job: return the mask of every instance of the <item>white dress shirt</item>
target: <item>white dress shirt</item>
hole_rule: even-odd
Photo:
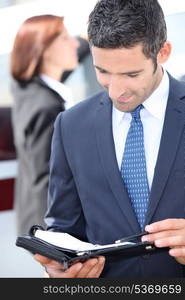
[[[166,71],[164,69],[164,74],[160,84],[155,91],[151,94],[149,98],[145,100],[143,104],[144,108],[140,111],[141,120],[143,125],[145,154],[146,160],[147,174],[149,186],[150,190],[151,189],[154,173],[154,171],[157,159],[161,137],[163,126],[165,114],[169,92],[169,79]],[[113,106],[112,115],[112,123],[113,135],[117,160],[119,169],[121,168],[122,157],[124,151],[125,143],[130,124],[132,118],[130,113],[121,112]]]
[[[44,74],[41,74],[40,76],[43,81],[52,89],[58,93],[63,99],[65,101],[64,105],[66,110],[67,109],[71,107],[75,104],[74,102],[72,93],[69,87],[68,87],[59,81],[56,80]]]

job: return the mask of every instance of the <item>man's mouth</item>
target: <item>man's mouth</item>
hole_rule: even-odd
[[[118,103],[125,103],[129,102],[132,96],[130,95],[126,96],[120,96],[117,100]]]

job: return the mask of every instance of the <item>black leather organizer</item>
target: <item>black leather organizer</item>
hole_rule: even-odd
[[[115,242],[112,247],[107,248],[88,250],[82,250],[78,251],[60,247],[54,245],[39,238],[34,236],[36,230],[43,228],[35,224],[30,230],[29,234],[27,235],[18,236],[16,240],[16,246],[21,247],[29,251],[33,254],[40,254],[47,257],[55,260],[63,264],[64,271],[74,262],[77,261],[84,261],[89,258],[100,256],[104,256],[108,260],[112,261],[118,259],[122,256],[122,259],[137,256],[157,253],[169,250],[169,248],[158,248],[153,244],[146,242],[137,241],[137,238],[147,233],[141,233],[137,235],[127,237],[121,240],[132,242],[134,243],[122,245],[120,242]]]

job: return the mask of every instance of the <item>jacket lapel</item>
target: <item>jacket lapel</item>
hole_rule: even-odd
[[[112,130],[112,102],[105,93],[104,96],[97,111],[95,123],[97,144],[101,162],[106,178],[122,212],[133,230],[133,232],[139,232],[140,230],[138,223],[126,191],[121,176],[118,166],[115,151]]]
[[[158,204],[160,200],[168,178],[178,147],[180,140],[181,135],[185,125],[185,101],[181,99],[185,98],[185,88],[177,81],[170,76],[170,89],[168,103],[167,105],[165,118],[161,140],[158,157],[155,169],[153,182],[151,192],[150,200],[145,223],[148,224],[151,222],[151,219],[154,214]]]

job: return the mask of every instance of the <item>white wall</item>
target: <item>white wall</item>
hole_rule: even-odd
[[[86,25],[89,14],[97,0],[77,0],[79,1],[71,0],[38,0],[26,4],[16,5],[9,7],[0,9],[0,46],[0,55],[11,51],[13,41],[16,33],[19,27],[24,20],[34,15],[45,14],[54,14],[58,15],[65,16],[65,23],[67,27],[71,34],[75,35],[80,34],[86,31]]]

